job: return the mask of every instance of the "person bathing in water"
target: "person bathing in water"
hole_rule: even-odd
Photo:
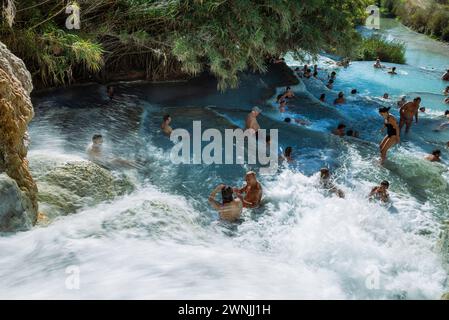
[[[447,86],[443,92],[443,95],[449,95],[449,86]]]
[[[396,68],[397,67],[392,67],[388,72],[388,74],[395,75],[397,75]]]
[[[292,149],[292,147],[291,146],[287,146],[282,155],[280,156],[280,160],[283,161],[287,161],[285,162],[289,163],[293,162]]]
[[[170,115],[167,114],[163,116],[163,121],[160,127],[162,131],[165,135],[170,136],[173,130],[171,126],[170,127],[171,119]]]
[[[241,199],[237,197],[234,199],[234,193],[232,188],[223,184],[220,184],[213,190],[209,196],[208,200],[211,206],[216,210],[217,210],[221,219],[231,222],[234,222],[240,218],[243,206]],[[217,192],[221,192],[222,199],[221,203],[215,200]]]
[[[256,172],[250,171],[245,174],[246,185],[241,188],[234,188],[234,191],[237,195],[243,202],[243,207],[248,208],[254,208],[258,207],[261,201],[262,197],[262,186],[258,181],[256,177]]]
[[[261,110],[259,107],[255,106],[256,107],[253,107],[251,112],[248,114],[245,125],[245,130],[250,129],[254,132],[254,135],[260,129],[260,125],[258,124],[257,117],[261,112]]]
[[[398,108],[401,108],[406,102],[407,104],[406,97],[405,95],[404,95],[402,96],[401,97],[401,98],[397,103]]]
[[[121,167],[119,168],[130,167],[134,167],[138,166],[136,162],[119,158],[114,158],[106,156],[103,152],[103,136],[100,134],[95,134],[92,138],[92,143],[88,147],[86,151],[89,160],[92,162],[110,169],[110,168],[114,168]]]
[[[332,131],[333,134],[338,136],[343,137],[345,136],[345,133],[346,125],[341,123],[337,126],[337,128]]]
[[[403,105],[400,109],[400,122],[399,127],[401,132],[401,130],[405,123],[406,127],[405,132],[408,133],[412,124],[414,116],[416,120],[416,123],[418,123],[418,111],[420,107],[421,99],[420,97],[416,97],[412,102],[408,102]]]
[[[331,90],[333,89],[334,80],[332,79],[330,79],[327,84],[326,87]]]
[[[389,113],[390,107],[384,107],[379,109],[379,113],[384,119],[384,125],[381,131],[383,131],[386,127],[387,131],[387,135],[383,139],[379,145],[381,157],[380,164],[384,163],[386,159],[388,150],[393,146],[400,142],[400,131],[396,120],[394,116]]]
[[[382,98],[386,100],[390,99],[389,98],[389,94],[388,93],[384,93]]]
[[[283,113],[286,111],[287,104],[287,100],[284,98],[280,100],[279,105],[279,110],[282,114]]]
[[[373,188],[372,189],[369,195],[369,198],[372,199],[379,200],[386,203],[387,202],[389,201],[389,193],[388,195],[389,182],[385,180],[381,182],[380,186],[376,186]]]
[[[288,86],[285,91],[283,95],[283,98],[287,98],[290,99],[294,97],[295,96],[293,90],[292,91],[291,87]]]
[[[338,197],[342,198],[346,197],[343,191],[337,188],[331,180],[330,172],[328,168],[323,168],[321,169],[320,170],[320,183],[321,187],[331,193],[335,193]]]
[[[441,79],[445,81],[449,81],[449,69],[446,70],[446,71],[441,78]]]
[[[441,151],[438,149],[434,150],[433,150],[431,154],[425,157],[425,159],[431,162],[441,162]]]
[[[344,93],[343,92],[339,92],[338,96],[334,101],[334,105],[340,104],[344,104],[346,101],[344,97]]]
[[[375,68],[382,68],[381,62],[379,58],[377,58],[376,61],[373,66]]]

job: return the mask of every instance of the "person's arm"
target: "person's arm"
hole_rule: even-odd
[[[213,190],[209,196],[208,200],[212,207],[217,210],[221,209],[221,204],[217,201],[215,199],[217,191],[218,192],[223,189],[224,185],[220,184]]]
[[[374,187],[371,191],[369,195],[369,197],[371,197],[375,195],[377,191],[377,187]]]

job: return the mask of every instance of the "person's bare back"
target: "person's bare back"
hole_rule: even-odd
[[[256,133],[260,128],[260,126],[257,120],[257,116],[259,115],[261,111],[258,107],[254,107],[250,113],[248,114],[245,125],[245,129],[251,129],[255,131]]]
[[[216,187],[211,193],[208,200],[212,207],[217,210],[221,219],[231,222],[233,222],[239,219],[241,215],[242,209],[243,207],[241,199],[233,197],[233,189],[222,184]],[[216,194],[221,190],[222,198],[222,204],[215,200]]]

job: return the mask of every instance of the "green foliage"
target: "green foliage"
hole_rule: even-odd
[[[405,46],[403,43],[395,41],[389,41],[382,37],[374,35],[368,38],[364,38],[360,46],[358,59],[363,60],[372,61],[378,58],[382,61],[401,64],[405,64]]]
[[[23,58],[35,76],[48,85],[69,82],[82,68],[94,73],[101,69],[105,73],[134,68],[146,69],[148,78],[154,79],[165,76],[167,72],[197,74],[206,70],[212,72],[218,79],[220,89],[238,86],[238,74],[245,70],[265,72],[267,58],[278,57],[288,52],[299,55],[305,52],[316,54],[323,50],[346,54],[352,51],[358,39],[354,27],[357,22],[365,20],[365,7],[373,1],[366,0],[304,0],[300,1],[274,0],[114,0],[80,1],[82,31],[63,31],[66,16],[64,12],[65,1],[47,0],[22,0],[17,6],[16,22],[12,29],[4,23],[0,29],[2,40],[19,56]]]

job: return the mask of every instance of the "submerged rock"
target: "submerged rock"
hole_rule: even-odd
[[[42,209],[47,216],[51,219],[59,215],[65,215],[73,213],[83,207],[95,205],[101,202],[114,199],[114,198],[131,192],[135,189],[133,183],[123,174],[117,175],[89,161],[75,161],[59,165],[41,176],[37,177],[39,188],[38,198]]]
[[[28,167],[27,154],[27,134],[28,124],[34,116],[33,107],[30,98],[30,93],[33,88],[30,74],[27,70],[23,61],[18,58],[11,53],[4,44],[0,42],[0,173],[4,172],[15,181],[17,186],[23,192],[10,194],[11,198],[7,201],[12,201],[14,194],[17,201],[16,206],[11,203],[4,205],[9,208],[16,207],[20,207],[24,202],[32,204],[27,209],[27,215],[33,223],[36,221],[38,209],[37,202],[37,187],[31,175]],[[3,224],[12,226],[16,224],[18,220],[7,222],[8,216],[12,219],[16,219],[15,215],[6,215],[1,217],[5,220]]]
[[[29,199],[19,187],[15,181],[4,173],[0,175],[0,231],[5,232],[22,231],[30,228],[35,218],[32,208],[32,204]]]

